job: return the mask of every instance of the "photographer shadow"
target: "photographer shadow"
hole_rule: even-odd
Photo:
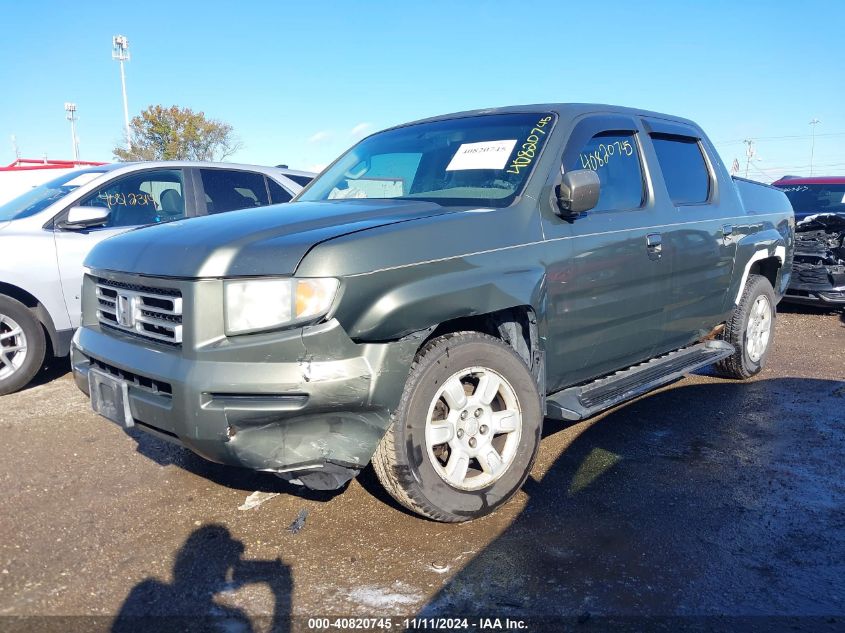
[[[176,555],[173,567],[173,582],[167,583],[154,578],[147,578],[131,589],[112,625],[112,633],[223,631],[230,633],[250,633],[258,628],[276,633],[283,633],[290,630],[292,580],[289,567],[280,560],[246,560],[242,558],[245,548],[242,542],[232,537],[228,529],[218,523],[197,528],[186,540]],[[272,616],[261,616],[262,626],[255,628],[256,618],[251,618],[244,609],[231,605],[232,596],[225,596],[246,586],[258,584],[267,586],[273,595],[274,605]],[[214,599],[221,595],[229,599],[222,602]]]

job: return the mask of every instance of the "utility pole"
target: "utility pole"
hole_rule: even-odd
[[[76,103],[66,102],[63,107],[67,113],[66,118],[71,122],[72,148],[74,161],[78,161],[79,157],[78,140],[76,134],[76,114],[77,108]]]
[[[745,176],[747,179],[750,163],[752,159],[755,154],[754,145],[753,139],[746,139],[742,142],[746,145],[746,161]]]
[[[130,60],[130,56],[128,46],[128,37],[121,35],[113,36],[113,45],[112,58],[120,63],[120,68],[124,115],[125,133],[127,150],[131,149],[128,110],[124,63]]]
[[[11,135],[11,141],[15,156],[16,161],[20,159],[20,150],[17,142],[16,135],[12,134],[14,135]]]
[[[813,118],[809,123],[811,127],[811,145],[810,168],[810,176],[813,177],[814,148],[815,142],[815,131],[816,125],[821,122],[817,118]]]

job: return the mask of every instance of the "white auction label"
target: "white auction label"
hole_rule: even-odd
[[[491,141],[463,144],[459,147],[446,169],[448,171],[480,169],[504,169],[510,155],[517,141],[513,140],[505,140]]]

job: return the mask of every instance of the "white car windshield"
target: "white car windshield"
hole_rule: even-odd
[[[79,170],[64,174],[25,193],[11,200],[0,206],[0,222],[4,222],[29,217],[43,210],[78,187],[89,182],[103,174],[105,170],[90,169],[92,170]]]

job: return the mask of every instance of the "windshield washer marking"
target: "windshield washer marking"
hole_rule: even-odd
[[[633,149],[629,140],[623,141],[616,141],[610,144],[601,143],[595,151],[587,153],[581,153],[579,156],[581,163],[583,169],[589,169],[596,171],[607,164],[613,156],[630,157],[633,155]]]
[[[521,147],[506,173],[519,174],[522,168],[530,166],[537,151],[537,146],[540,141],[546,134],[544,127],[552,120],[553,116],[546,116],[538,121]]]

